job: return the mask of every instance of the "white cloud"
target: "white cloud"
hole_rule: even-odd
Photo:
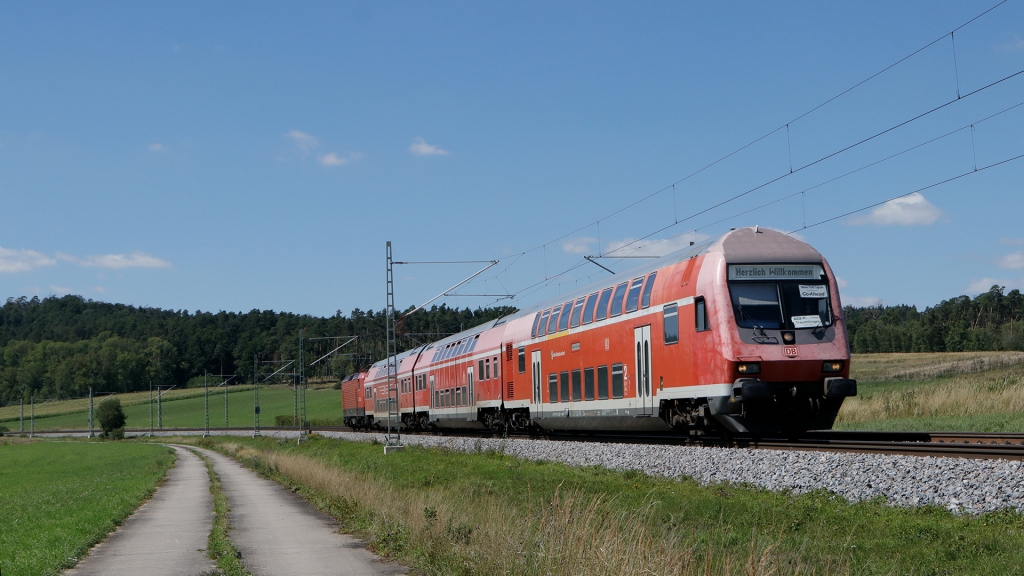
[[[1013,41],[998,45],[998,49],[1005,51],[1024,51],[1024,39],[1021,39],[1018,35],[1014,35]]]
[[[866,307],[875,307],[884,305],[884,300],[873,296],[861,297],[852,297],[841,295],[840,299],[843,306]]]
[[[573,254],[583,254],[588,252],[592,252],[590,245],[598,241],[591,237],[580,237],[567,240],[562,243],[562,248],[566,253]]]
[[[997,259],[996,263],[1000,268],[1007,269],[1020,269],[1024,268],[1024,251],[1017,251],[1019,252],[1012,253]]]
[[[417,155],[449,155],[448,151],[426,143],[423,138],[417,137],[409,148],[409,151]]]
[[[148,146],[148,149],[155,152],[166,152],[168,148],[164,147],[161,143],[153,143]]]
[[[136,267],[149,268],[166,268],[172,265],[168,262],[149,254],[138,251],[134,251],[129,254],[89,255],[85,259],[59,252],[56,256],[61,260],[77,264],[84,267],[90,267],[114,269],[119,269]]]
[[[1024,245],[1024,238],[1002,238],[999,242],[1003,244],[1014,245]]]
[[[54,285],[50,285],[49,287],[51,291],[57,295],[61,296],[69,294],[75,291],[71,288],[58,286]]]
[[[638,242],[632,238],[626,238],[620,241],[611,241],[604,255],[611,257],[620,256],[662,256],[682,249],[689,248],[690,244],[708,239],[709,235],[693,232],[689,232],[681,235],[661,240],[642,240]]]
[[[333,152],[332,152],[318,156],[317,161],[326,166],[334,166],[343,165],[358,159],[362,156],[357,153],[351,153],[346,157],[340,156]]]
[[[316,137],[298,130],[293,130],[284,135],[285,137],[291,139],[299,148],[305,152],[311,151],[319,146],[319,141]]]
[[[973,280],[965,290],[965,294],[980,294],[989,291],[993,285],[1003,286],[1009,290],[1014,289],[1019,289],[1024,290],[1024,278],[1016,280],[1003,279],[1001,280],[986,277],[986,278],[977,279]]]
[[[923,195],[915,192],[909,195],[891,200],[873,209],[869,214],[852,216],[847,222],[852,225],[861,225],[865,224],[882,225],[930,225],[942,217],[943,213],[939,208],[927,201]]]
[[[849,283],[844,279],[840,277],[836,276],[835,275],[835,279],[839,288],[844,289],[848,287]]]
[[[93,286],[92,290],[99,293],[106,293],[107,289],[103,287],[99,286]]]
[[[7,249],[0,247],[0,273],[13,273],[30,271],[38,267],[52,265],[56,264],[56,260],[46,255],[33,250],[19,249]]]

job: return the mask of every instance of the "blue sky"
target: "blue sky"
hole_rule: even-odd
[[[1024,154],[1024,105],[980,121],[1024,101],[1024,75],[1016,76],[808,168],[807,164],[1024,69],[1024,1],[1011,0],[955,33],[956,64],[949,32],[997,3],[988,2],[729,3],[189,3],[3,3],[0,10],[0,179],[0,297],[74,293],[98,300],[194,311],[273,309],[321,315],[384,307],[384,241],[392,240],[397,261],[501,260],[461,291],[466,294],[516,294],[513,305],[525,306],[609,274],[581,260],[662,231],[612,254],[653,255],[738,226],[759,225],[796,233],[825,254],[840,278],[844,302],[929,305],[994,284],[1024,289],[1024,159],[989,168],[876,208],[806,229],[809,225]],[[398,266],[395,296],[400,307],[421,303],[477,270],[478,264]],[[945,34],[936,44],[807,116],[799,116]],[[491,305],[496,298],[448,297],[449,306]],[[945,137],[825,185],[820,184],[951,132]],[[764,139],[693,177],[685,177],[769,132]],[[708,212],[696,213],[781,176],[780,180]],[[603,260],[612,270],[626,269],[637,260]]]

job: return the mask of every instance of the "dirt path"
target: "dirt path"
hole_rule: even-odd
[[[135,576],[144,574],[148,576],[174,576],[197,575],[215,569],[215,563],[206,557],[205,550],[213,519],[213,505],[209,487],[209,478],[203,461],[193,453],[174,446],[178,456],[177,464],[169,470],[166,481],[149,501],[142,506],[103,542],[92,549],[89,556],[65,574],[72,576]]]
[[[213,451],[200,450],[212,460],[230,504],[229,522],[232,527],[230,538],[240,552],[247,570],[259,576],[349,576],[395,575],[404,573],[405,568],[398,564],[382,562],[352,537],[338,533],[337,523],[331,518],[317,511],[309,504],[278,484],[262,478],[229,458]]]

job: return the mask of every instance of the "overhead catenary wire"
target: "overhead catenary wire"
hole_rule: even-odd
[[[973,131],[975,126],[1020,107],[1024,105],[1023,101],[966,125],[931,139],[845,173],[796,192],[758,206],[729,216],[705,225],[671,237],[657,240],[637,248],[641,249],[710,227],[784,201],[834,182],[915,150],[941,140],[970,128],[972,132],[972,146],[973,144]],[[974,161],[974,170],[977,170],[976,155]]]
[[[1000,84],[1024,73],[1024,68],[962,96],[958,97],[902,122],[820,158],[802,166],[791,172],[783,174],[702,210],[653,232],[641,238],[632,241],[609,252],[609,254],[626,248],[636,243],[693,218],[704,214],[765,187],[780,181],[792,175],[850,150],[940,110],[948,106]]]
[[[958,175],[900,195],[892,197],[886,200],[874,203],[840,215],[832,217],[790,232],[797,232],[814,227],[858,213],[916,193],[929,189],[996,167],[1024,158],[1024,153],[986,166],[981,168],[976,168]]]
[[[817,105],[798,115],[789,121],[692,172],[674,182],[596,220],[534,247],[500,259],[515,258],[494,276],[505,273],[524,255],[539,249],[544,250],[544,279],[517,291],[521,300],[525,291],[535,292],[535,288],[576,269],[589,260],[584,259],[575,265],[552,276],[548,275],[547,268],[546,247],[595,225],[598,231],[599,254],[603,254],[600,226],[601,222],[635,206],[669,189],[673,191],[674,223],[612,250],[608,254],[617,252],[672,227],[773,183],[788,175],[792,174],[840,154],[944,108],[952,103],[992,87],[1023,73],[1024,69],[965,95],[959,94],[958,68],[956,71],[958,90],[957,98],[874,135],[796,169],[792,165],[792,150],[789,132],[791,125],[853,91],[925,50],[972,23],[1004,4],[1008,0],[1002,0],[979,14],[894,62]],[[675,206],[675,186],[730,158],[780,131],[786,127],[790,162],[789,173],[683,219],[679,221]],[[505,284],[506,291],[512,293]]]
[[[566,238],[584,230],[635,206],[709,169],[784,129],[860,87],[888,71],[908,60],[996,9],[1009,0],[1002,0],[984,11],[905,56],[797,116],[774,129],[707,164],[672,183],[665,186],[627,205],[585,225],[544,243],[523,251],[517,254],[525,254],[542,248]],[[836,154],[846,151],[842,150]]]

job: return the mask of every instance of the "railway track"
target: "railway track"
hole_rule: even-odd
[[[1024,460],[1024,433],[928,432],[817,431],[795,436],[760,436],[702,437],[695,445],[710,447],[843,452],[990,459]],[[666,434],[633,435],[600,433],[565,433],[542,436],[523,434],[511,434],[507,438],[618,443],[638,443],[672,445],[693,444],[687,438]],[[462,431],[446,433],[407,431],[402,435],[445,435],[459,437],[498,438],[502,436],[486,431]],[[351,432],[350,428],[338,426],[330,427],[310,427],[309,432]],[[159,429],[163,433],[173,432],[190,433],[204,432],[203,428]],[[250,432],[251,428],[211,428],[209,432]],[[261,432],[281,431],[294,432],[296,427],[261,427]],[[150,430],[146,429],[127,429],[127,433],[144,434]],[[60,433],[87,433],[89,430],[67,430]],[[359,432],[366,435],[380,436],[381,432]],[[51,434],[57,431],[37,431],[36,435]]]

